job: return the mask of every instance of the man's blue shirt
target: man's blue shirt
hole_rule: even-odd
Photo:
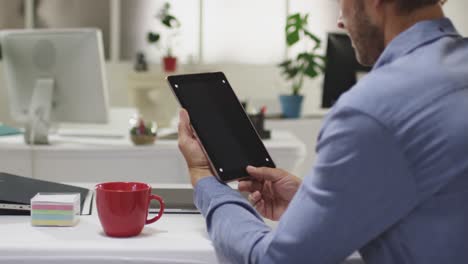
[[[408,263],[468,263],[468,210],[466,206],[468,199],[468,41],[458,34],[450,21],[446,19],[419,22],[395,38],[387,47],[370,73],[339,99],[326,118],[318,139],[316,162],[274,230],[268,227],[257,213],[238,192],[219,182],[213,177],[203,179],[195,186],[195,203],[206,218],[208,231],[222,262],[243,263],[339,263],[354,251],[359,250],[367,264]]]

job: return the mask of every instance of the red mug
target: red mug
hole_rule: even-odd
[[[165,206],[162,198],[156,195],[151,194],[151,186],[145,183],[131,182],[110,182],[98,184],[95,188],[96,194],[96,204],[100,221],[106,235],[114,237],[130,237],[140,234],[144,226],[155,222],[160,219],[163,214]],[[159,201],[160,207],[158,214],[153,218],[147,220],[150,203],[153,199]]]

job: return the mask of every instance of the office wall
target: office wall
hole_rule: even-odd
[[[35,6],[36,12],[35,23],[35,27],[40,28],[62,28],[85,27],[96,27],[101,29],[106,59],[109,58],[110,44],[110,1],[80,0],[47,0],[45,1],[37,1]],[[71,13],[70,10],[74,10]]]
[[[468,18],[466,14],[466,13],[468,9],[468,1],[464,0],[448,0],[448,1],[444,6],[444,10],[447,17],[451,18],[455,25],[459,31],[463,36],[468,37]]]
[[[242,99],[250,99],[250,101],[258,106],[265,103],[272,112],[278,111],[279,105],[277,99],[278,94],[282,92],[287,92],[286,84],[279,75],[278,68],[273,65],[209,65],[199,70],[222,70],[226,72],[238,95]],[[132,62],[124,62],[120,63],[107,63],[107,74],[109,81],[109,92],[110,102],[112,106],[129,106],[129,102],[127,84],[127,77],[132,68]],[[465,13],[468,8],[468,1],[464,0],[449,0],[444,7],[447,16],[451,18],[459,30],[464,36],[468,36],[468,18]],[[321,97],[322,78],[312,81],[307,81],[305,87],[306,101],[304,107],[304,114],[313,113],[318,108]],[[6,93],[2,78],[1,63],[0,64],[0,122],[14,124],[10,118],[8,112],[8,102],[6,97]],[[324,6],[318,6],[317,10],[324,10],[328,13],[328,17],[322,27],[332,31],[336,29],[334,22],[336,15],[336,11],[327,2]]]

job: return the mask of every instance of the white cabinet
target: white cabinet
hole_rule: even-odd
[[[186,162],[178,149],[176,140],[166,140],[158,139],[154,145],[146,146],[133,146],[128,138],[122,139],[110,139],[79,137],[62,137],[54,135],[50,137],[51,145],[37,146],[31,146],[25,145],[22,136],[0,137],[0,171],[25,176],[32,176],[39,179],[61,182],[90,183],[109,181],[139,181],[158,184],[188,184],[189,180]],[[278,166],[290,171],[296,171],[305,157],[305,145],[290,132],[274,130],[272,134],[272,138],[265,141],[265,145],[271,156]]]
[[[131,72],[128,77],[128,88],[130,100],[132,105],[137,108],[139,112],[145,119],[155,121],[157,122],[159,127],[167,127],[171,125],[171,121],[177,114],[178,104],[169,87],[165,79],[168,74],[157,71],[151,71],[149,72]]]

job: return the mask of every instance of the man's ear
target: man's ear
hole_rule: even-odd
[[[374,24],[380,24],[385,20],[386,14],[386,10],[388,6],[391,2],[395,2],[397,0],[365,0],[363,1],[367,1],[367,10],[370,17]]]
[[[381,9],[385,3],[390,2],[394,2],[394,0],[368,0],[371,2],[371,6],[375,9]]]
[[[365,5],[368,13],[378,15],[382,9],[385,3],[389,1],[394,1],[392,0],[360,0],[365,2]]]

